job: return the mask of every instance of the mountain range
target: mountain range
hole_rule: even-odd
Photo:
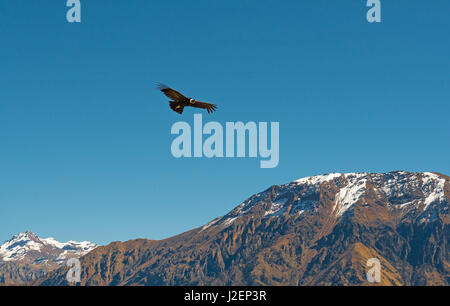
[[[95,248],[95,244],[87,241],[81,242],[71,241],[64,243],[59,242],[53,238],[41,238],[31,231],[27,231],[18,234],[13,237],[0,246],[0,284],[12,284],[16,285],[25,283],[34,280],[63,265],[71,258],[79,258]]]
[[[276,185],[247,199],[226,215],[215,219],[203,226],[164,240],[139,239],[123,242],[114,242],[106,246],[99,246],[80,258],[82,272],[80,285],[333,285],[448,285],[450,281],[449,256],[448,248],[450,236],[449,213],[450,177],[437,173],[396,171],[388,173],[335,173],[303,178],[284,185]],[[33,285],[67,285],[66,276],[69,268],[62,266],[33,281]],[[368,260],[376,259],[380,264],[380,282],[374,283],[367,281]]]

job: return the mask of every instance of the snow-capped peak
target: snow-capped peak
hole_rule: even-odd
[[[379,203],[385,203],[387,208],[405,211],[413,211],[422,216],[424,221],[432,220],[431,208],[441,204],[448,205],[448,197],[445,192],[445,185],[448,180],[445,176],[429,172],[424,173],[401,171],[394,171],[387,173],[370,173],[366,172],[356,173],[333,173],[302,178],[287,184],[270,188],[264,192],[256,194],[246,200],[225,216],[214,220],[202,227],[201,231],[218,226],[227,227],[234,223],[240,217],[254,213],[261,214],[264,218],[279,217],[286,213],[300,215],[306,212],[315,213],[320,199],[321,190],[328,191],[328,198],[332,201],[331,212],[332,216],[338,218],[342,216],[356,205],[367,206],[368,198],[376,198]]]
[[[295,181],[296,183],[301,184],[309,184],[313,185],[318,184],[325,182],[331,181],[332,179],[340,177],[344,174],[341,173],[329,173],[331,174],[319,175],[307,177],[302,178]]]
[[[14,237],[0,246],[0,261],[9,262],[29,259],[30,261],[39,260],[51,260],[57,262],[70,257],[78,257],[83,255],[94,249],[96,245],[88,241],[79,242],[73,241],[62,243],[52,238],[40,238],[34,233],[30,231],[26,231],[13,236]]]

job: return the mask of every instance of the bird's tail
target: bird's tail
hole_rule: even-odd
[[[184,109],[184,106],[177,102],[171,101],[168,103],[170,104],[170,108],[174,111],[180,114],[182,114]]]

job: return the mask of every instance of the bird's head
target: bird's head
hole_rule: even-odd
[[[196,102],[194,99],[190,98],[189,101],[192,105],[193,104]]]

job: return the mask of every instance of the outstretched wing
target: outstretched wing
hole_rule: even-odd
[[[177,91],[165,85],[160,83],[157,87],[160,90],[168,97],[173,100],[177,102],[179,102],[187,99],[186,97]]]
[[[191,106],[194,107],[199,108],[206,109],[208,113],[214,112],[217,108],[217,105],[204,102],[199,101],[195,101],[195,103]]]

